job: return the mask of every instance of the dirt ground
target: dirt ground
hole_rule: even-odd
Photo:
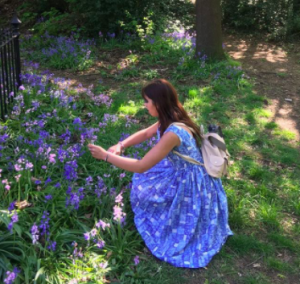
[[[232,58],[241,62],[243,68],[248,75],[255,80],[255,89],[259,95],[263,95],[267,97],[266,108],[272,112],[272,116],[269,120],[278,124],[280,128],[293,132],[296,136],[295,141],[300,142],[300,43],[280,44],[274,44],[266,42],[249,37],[244,37],[225,36],[226,51]]]

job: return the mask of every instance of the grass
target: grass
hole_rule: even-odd
[[[38,279],[38,283],[66,283],[76,278],[82,283],[103,283],[106,279],[113,283],[231,283],[287,283],[299,277],[300,249],[299,233],[300,203],[300,156],[293,134],[282,129],[275,123],[266,121],[270,114],[264,107],[265,97],[253,91],[253,79],[246,77],[238,62],[231,59],[221,62],[212,62],[202,57],[196,60],[188,54],[192,47],[182,50],[183,41],[174,41],[171,37],[164,38],[157,36],[155,45],[145,42],[139,48],[136,44],[133,52],[132,46],[118,42],[102,44],[97,53],[107,55],[100,57],[99,77],[92,90],[81,93],[70,89],[65,92],[74,98],[70,103],[62,97],[50,98],[59,88],[48,82],[45,86],[54,91],[38,94],[39,88],[28,83],[23,93],[26,109],[31,108],[31,100],[38,99],[42,107],[26,114],[22,108],[20,116],[11,117],[6,123],[1,123],[0,134],[8,133],[10,137],[2,145],[7,150],[0,158],[0,167],[12,186],[9,195],[0,184],[1,201],[0,206],[0,249],[2,246],[0,261],[0,276],[17,265],[21,271],[16,283],[34,283],[34,278]],[[228,197],[230,225],[236,235],[230,237],[220,252],[205,269],[191,270],[176,268],[157,260],[144,249],[143,242],[134,228],[127,190],[124,191],[124,211],[127,215],[126,225],[122,228],[112,218],[115,201],[113,191],[119,194],[127,187],[131,177],[129,173],[120,180],[121,171],[103,163],[95,161],[86,152],[78,157],[78,177],[72,193],[85,184],[85,179],[91,175],[96,182],[98,176],[102,178],[107,192],[101,194],[100,203],[93,190],[86,193],[77,210],[65,207],[67,184],[64,180],[64,163],[48,164],[49,172],[40,170],[47,160],[36,159],[33,172],[24,171],[19,184],[15,182],[15,172],[8,171],[7,156],[15,163],[21,154],[30,159],[28,153],[35,153],[38,148],[18,140],[19,135],[35,140],[39,137],[39,128],[33,124],[27,127],[37,131],[28,133],[22,125],[24,121],[34,121],[40,115],[57,110],[57,116],[44,118],[46,122],[44,129],[51,135],[43,141],[56,150],[61,146],[66,150],[80,140],[76,133],[84,133],[73,123],[75,118],[81,118],[83,128],[91,131],[105,121],[105,114],[116,115],[117,121],[107,120],[105,126],[85,139],[90,139],[96,134],[96,144],[108,147],[120,140],[123,135],[131,133],[154,122],[141,107],[143,103],[140,92],[144,82],[159,77],[165,77],[173,83],[185,108],[198,124],[218,123],[222,127],[232,160],[229,176],[222,180]],[[30,229],[34,222],[40,222],[44,210],[50,212],[50,239],[57,242],[57,250],[53,252],[47,250],[42,241],[37,247],[32,245]],[[105,247],[101,250],[84,240],[83,234],[92,230],[99,219],[109,223],[112,228],[97,232],[97,236],[105,241]],[[7,226],[12,218],[6,208],[19,196],[34,205],[23,209],[17,209],[20,221],[14,224],[12,235],[8,233]],[[113,100],[110,106],[104,104],[96,105],[89,92],[106,95]],[[130,156],[144,155],[144,147],[130,149],[125,153]],[[53,139],[66,133],[67,129],[72,133],[69,144],[65,144],[63,139]],[[136,267],[132,260],[138,254],[141,262]],[[40,188],[33,182],[32,177],[42,180]],[[35,67],[29,67],[28,74],[38,73]],[[63,185],[59,191],[54,187],[58,181]],[[44,197],[52,193],[52,200],[46,202]],[[115,57],[113,63],[105,59],[110,55]],[[108,263],[107,268],[100,268],[99,263]],[[52,180],[47,186],[45,182],[49,176]],[[78,255],[78,251],[84,252],[83,259]],[[19,154],[14,151],[19,146]]]

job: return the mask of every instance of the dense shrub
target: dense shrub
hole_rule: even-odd
[[[28,9],[32,10],[30,15],[38,22],[35,28],[43,34],[46,30],[53,34],[65,33],[69,30],[80,29],[85,35],[96,36],[101,31],[105,36],[108,32],[113,33],[117,36],[127,32],[134,33],[138,33],[138,29],[145,29],[151,25],[152,30],[162,30],[171,21],[179,20],[186,25],[193,23],[193,4],[188,0],[155,0],[147,1],[143,0],[137,1],[130,0],[126,1],[114,0],[97,0],[90,1],[86,0],[40,1],[35,0],[27,3],[27,10],[25,14],[28,14]]]
[[[255,0],[251,1],[247,0],[222,0],[223,19],[223,23],[227,26],[234,29],[247,32],[266,32],[270,34],[270,38],[275,39],[281,39],[293,34],[299,33],[300,29],[300,7],[296,5],[296,1],[288,0],[271,0],[267,1],[259,0]]]

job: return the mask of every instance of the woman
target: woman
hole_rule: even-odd
[[[228,212],[226,196],[220,180],[209,176],[204,167],[192,164],[172,153],[173,149],[198,161],[203,162],[202,156],[198,146],[200,139],[200,133],[198,128],[189,117],[179,101],[176,91],[170,83],[162,78],[152,82],[143,88],[142,93],[145,102],[144,104],[150,115],[158,118],[158,122],[149,127],[134,134],[105,151],[102,147],[88,144],[93,157],[104,160],[118,167],[135,173],[132,180],[131,201],[132,208],[135,214],[134,220],[137,228],[150,251],[158,258],[175,266],[193,268],[205,267],[211,259],[221,248],[228,236],[233,234],[228,225]],[[122,157],[118,155],[126,148],[141,143],[157,134],[160,139],[158,143],[140,160]],[[184,126],[171,125],[175,122],[185,123]]]

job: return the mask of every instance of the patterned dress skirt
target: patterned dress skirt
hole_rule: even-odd
[[[167,157],[146,172],[139,174],[134,174],[132,182],[131,203],[135,215],[134,219],[135,224],[145,243],[154,256],[177,267],[197,268],[207,266],[214,255],[218,253],[229,235],[233,234],[228,224],[228,213],[227,198],[220,179],[214,178],[208,175],[204,167],[192,164],[182,159],[178,156],[170,152]],[[189,156],[203,163],[201,152],[197,146],[193,137],[186,130],[172,124],[164,133],[171,131],[179,137],[181,145],[175,148],[176,151]]]

